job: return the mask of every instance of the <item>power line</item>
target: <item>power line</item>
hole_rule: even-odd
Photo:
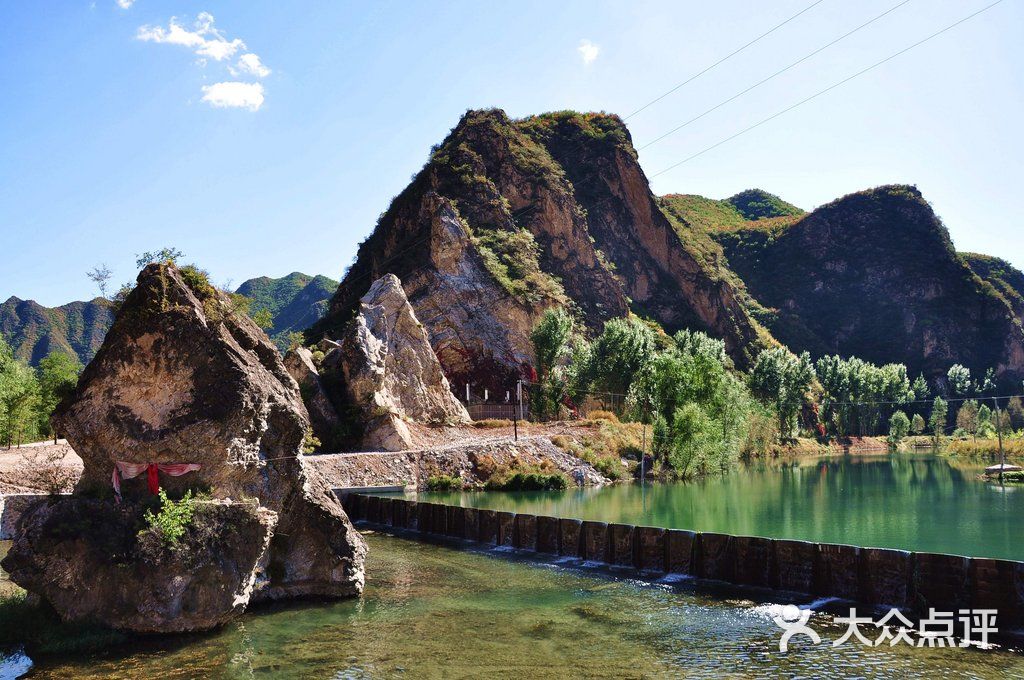
[[[707,115],[773,79],[843,40],[884,17],[911,1],[912,0],[903,0],[882,13],[822,46],[776,72],[712,107],[638,148],[638,152],[672,135]]]
[[[628,115],[623,120],[628,120],[701,76],[705,74],[779,29],[824,1],[818,0],[788,18],[734,51],[655,98]]]
[[[867,67],[800,101],[698,152],[650,176],[652,178],[659,176],[704,154],[783,115],[804,104],[870,71],[956,27],[965,22],[1001,3],[1003,0],[996,1],[964,17],[950,25]]]

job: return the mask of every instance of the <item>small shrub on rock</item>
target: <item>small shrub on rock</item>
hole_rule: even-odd
[[[144,517],[150,528],[156,532],[166,546],[173,547],[177,545],[192,521],[195,510],[195,502],[189,490],[180,501],[174,501],[168,498],[165,490],[161,489],[159,494],[161,509],[156,515],[150,510],[146,510]]]

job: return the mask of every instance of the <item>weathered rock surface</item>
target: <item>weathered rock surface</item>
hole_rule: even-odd
[[[631,303],[673,331],[684,326],[704,329],[724,339],[741,366],[762,345],[764,334],[737,299],[731,283],[682,242],[652,196],[624,125],[614,115],[562,113],[511,120],[500,110],[469,111],[405,191],[397,197],[360,250],[356,262],[332,299],[330,312],[312,331],[311,336],[337,335],[352,316],[369,282],[388,272],[398,275],[449,379],[460,388],[465,382],[497,392],[508,390],[533,362],[529,333],[544,309],[573,302],[590,331],[598,330],[606,319],[627,315]]]
[[[74,493],[111,499],[111,475],[116,461],[149,464],[194,463],[201,468],[175,478],[161,473],[158,482],[173,496],[189,489],[206,491],[215,499],[253,499],[278,517],[269,549],[257,572],[253,600],[295,596],[351,596],[363,590],[365,545],[321,476],[306,465],[300,452],[309,421],[297,387],[266,335],[246,316],[233,311],[228,297],[212,288],[197,272],[154,263],[140,273],[137,286],[124,303],[100,351],[82,375],[75,394],[59,406],[53,422],[83,460],[84,471]],[[17,569],[8,571],[16,582],[23,580],[68,618],[85,614],[81,610],[61,609],[63,587],[58,579],[33,578]],[[127,503],[147,498],[145,474],[121,484]],[[18,554],[58,548],[59,542],[18,537]],[[103,602],[97,600],[93,617],[104,619]],[[230,613],[203,612],[210,620]],[[145,598],[144,589],[134,596]]]
[[[2,564],[16,582],[31,592],[41,593],[66,620],[91,621],[119,629],[142,633],[159,633],[204,630],[220,626],[245,609],[256,586],[261,563],[265,561],[277,514],[251,503],[209,502],[198,504],[192,526],[176,547],[165,546],[154,530],[146,530],[140,503],[126,503],[121,506],[90,498],[74,497],[54,502],[40,500],[20,518],[18,538]]]
[[[341,342],[341,365],[349,400],[361,409],[364,417],[363,447],[370,450],[400,450],[412,448],[412,439],[406,421],[429,424],[449,424],[468,423],[470,419],[464,407],[454,396],[429,341],[426,331],[416,317],[398,278],[392,274],[376,280],[361,301],[359,313]]]
[[[288,351],[284,358],[284,364],[290,375],[299,385],[301,394],[308,413],[314,434],[320,441],[325,443],[333,440],[340,423],[339,418],[322,382],[311,351],[304,347],[297,347]],[[323,345],[331,341],[323,341],[319,344]]]

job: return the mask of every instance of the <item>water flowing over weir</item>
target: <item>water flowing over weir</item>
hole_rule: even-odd
[[[349,492],[342,501],[351,519],[416,534],[444,536],[487,545],[506,546],[527,552],[560,556],[661,574],[670,573],[749,586],[828,597],[925,613],[930,609],[955,612],[964,609],[998,609],[1001,630],[1024,629],[1024,562],[898,550],[640,526],[472,508]]]

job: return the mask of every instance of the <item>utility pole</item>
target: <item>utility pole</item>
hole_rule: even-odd
[[[1005,466],[1005,453],[1003,447],[1003,443],[1001,431],[1001,417],[997,398],[993,396],[993,400],[995,408],[996,426],[999,443],[1000,459],[999,482],[1003,484],[1003,473]]]
[[[517,382],[516,390],[517,394],[518,408],[514,407],[513,409],[514,415],[514,437],[515,441],[518,441],[518,419],[523,418],[522,405],[522,381],[520,378]]]

